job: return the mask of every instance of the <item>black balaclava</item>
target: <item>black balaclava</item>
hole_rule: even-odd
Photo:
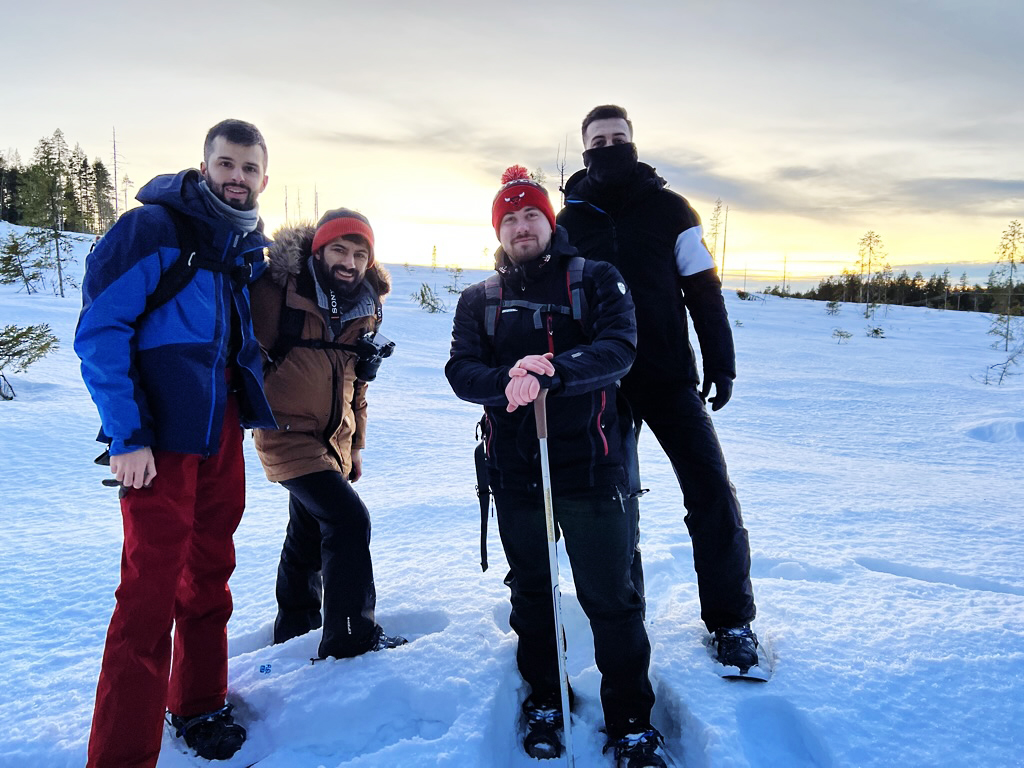
[[[612,145],[586,150],[583,154],[584,163],[587,168],[587,178],[597,187],[604,188],[617,186],[623,184],[632,178],[637,167],[638,159],[636,146],[632,143],[625,143]]]

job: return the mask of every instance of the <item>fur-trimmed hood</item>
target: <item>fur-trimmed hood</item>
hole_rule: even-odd
[[[286,284],[289,275],[299,275],[311,254],[311,248],[316,229],[315,225],[308,223],[280,228],[273,236],[273,242],[269,249],[269,274],[272,281],[282,287]],[[367,270],[365,279],[382,301],[391,289],[391,275],[375,257],[373,263]]]

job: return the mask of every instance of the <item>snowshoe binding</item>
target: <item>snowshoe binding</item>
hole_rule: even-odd
[[[651,726],[640,732],[628,734],[616,739],[609,739],[602,752],[613,750],[617,768],[668,768],[662,751],[663,738],[659,731]]]
[[[757,666],[759,662],[758,651],[758,640],[748,624],[733,628],[722,628],[716,629],[711,642],[715,649],[717,661],[724,666],[738,668],[743,675],[752,667]]]
[[[246,738],[246,730],[240,725],[235,723],[231,714],[234,705],[228,704],[222,709],[190,717],[181,716],[169,713],[170,724],[175,730],[175,737],[184,738],[186,744],[195,751],[197,756],[209,760],[224,760],[230,758],[240,749]]]
[[[523,741],[524,751],[531,757],[538,759],[551,759],[560,757],[563,750],[562,736],[563,728],[563,716],[560,701],[552,699],[535,701],[530,697],[521,705],[525,721],[525,735]]]
[[[376,632],[375,638],[369,650],[375,652],[399,647],[408,644],[408,639],[399,635],[391,636],[387,635],[382,628],[378,626]]]

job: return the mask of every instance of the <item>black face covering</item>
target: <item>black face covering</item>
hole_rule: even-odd
[[[598,187],[616,186],[624,183],[632,177],[637,167],[638,159],[636,145],[631,143],[611,145],[588,150],[583,153],[584,163],[588,170],[588,179]]]

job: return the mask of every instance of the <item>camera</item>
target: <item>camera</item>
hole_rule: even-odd
[[[376,378],[377,372],[383,359],[390,357],[394,350],[395,343],[378,332],[377,333],[368,331],[356,341],[355,347],[358,358],[355,367],[356,378],[366,382],[372,381]]]

